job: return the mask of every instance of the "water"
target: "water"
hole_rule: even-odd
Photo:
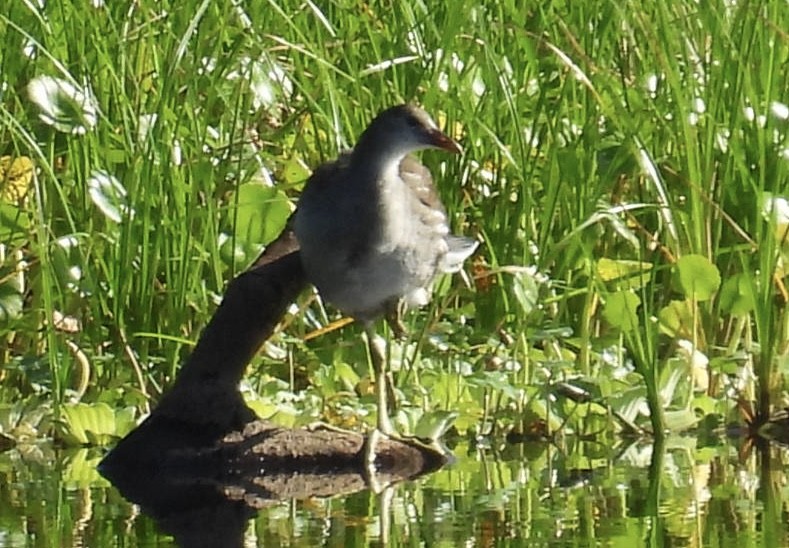
[[[192,531],[209,546],[368,546],[576,546],[789,546],[787,451],[775,447],[762,454],[728,445],[699,448],[693,438],[677,438],[656,454],[650,444],[615,444],[577,443],[561,447],[549,444],[526,444],[479,451],[464,445],[453,448],[458,462],[427,477],[376,493],[365,491],[342,497],[293,501],[271,501],[258,510],[248,510],[243,503],[205,507],[202,500],[174,516],[151,516],[127,501],[95,469],[103,453],[99,449],[58,451],[47,445],[24,446],[0,454],[0,546],[172,546],[177,544],[164,530]]]

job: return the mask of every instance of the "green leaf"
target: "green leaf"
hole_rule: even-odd
[[[311,172],[301,157],[297,155],[292,155],[285,164],[282,171],[282,178],[286,183],[291,184],[299,183],[307,180],[311,174]]]
[[[246,249],[250,249],[271,242],[283,229],[292,209],[290,201],[286,194],[277,188],[265,186],[259,183],[251,182],[240,186],[237,192],[237,204],[235,224],[236,241]]]
[[[518,272],[513,275],[512,291],[516,300],[520,306],[524,315],[528,315],[534,310],[537,305],[539,293],[539,285],[532,274],[525,272]]]
[[[70,445],[78,445],[95,444],[102,445],[107,443],[119,435],[116,427],[115,414],[110,406],[103,402],[92,404],[81,403],[73,404],[66,404],[62,408],[63,427],[61,433],[65,442]]]
[[[720,294],[720,301],[721,311],[736,316],[745,316],[755,309],[755,304],[751,279],[744,274],[740,273],[726,279],[722,286]]]
[[[622,289],[638,289],[650,281],[651,275],[652,263],[639,261],[623,260],[615,260],[603,257],[597,261],[596,267],[598,276],[605,282],[614,282],[615,287]]]
[[[691,304],[687,301],[683,301],[673,300],[668,305],[661,309],[658,315],[660,327],[663,332],[673,337],[678,337],[691,338],[693,322],[693,316]]]
[[[64,452],[63,465],[63,470],[61,473],[61,479],[66,487],[73,488],[94,488],[98,486],[109,486],[109,481],[103,478],[98,470],[98,466],[101,461],[102,455],[91,449],[80,448],[78,449],[69,449]]]
[[[720,286],[721,282],[720,274],[718,268],[705,257],[700,255],[693,254],[684,256],[677,261],[676,268],[677,281],[681,290],[687,298],[691,298],[697,301],[705,301],[710,299]]]
[[[103,213],[106,218],[116,223],[120,223],[127,217],[134,213],[128,205],[128,194],[125,188],[117,178],[108,172],[100,170],[95,170],[87,181],[88,193],[95,206]]]
[[[19,290],[13,276],[5,282],[0,284],[0,322],[4,323],[21,316],[23,307],[23,295]]]
[[[460,414],[456,411],[447,411],[437,410],[424,413],[420,418],[414,430],[414,435],[419,438],[431,440],[439,440],[444,434],[452,425],[454,421]]]
[[[347,363],[343,362],[338,362],[333,366],[334,376],[343,386],[345,390],[352,391],[359,382],[360,378],[359,374]]]
[[[706,394],[702,394],[694,398],[692,402],[692,409],[699,411],[704,416],[711,415],[718,412],[719,404],[718,400],[715,399]]]
[[[16,205],[3,202],[0,202],[0,242],[3,242],[7,248],[19,245],[27,239],[28,233],[28,229],[30,224],[28,215]]]
[[[480,371],[466,378],[470,386],[475,386],[492,389],[494,391],[508,397],[513,400],[517,400],[520,394],[518,388],[513,385],[508,377],[505,373],[498,371]]]
[[[632,292],[624,291],[607,295],[603,311],[603,315],[606,321],[612,326],[620,329],[625,332],[634,330],[639,327],[639,320],[637,312],[638,307],[641,303],[640,298]]]
[[[671,411],[666,411],[664,415],[666,426],[671,432],[679,432],[687,430],[693,427],[697,424],[699,419],[693,411],[688,409],[681,409],[683,410]]]

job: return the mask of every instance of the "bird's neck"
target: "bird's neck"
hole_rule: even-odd
[[[360,183],[373,183],[378,187],[384,187],[391,183],[396,182],[399,178],[399,167],[401,162],[406,155],[406,153],[399,151],[379,151],[360,149],[355,149],[353,155],[351,164],[356,175],[350,179]]]

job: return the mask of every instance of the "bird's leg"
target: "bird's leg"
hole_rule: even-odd
[[[388,374],[385,345],[385,341],[376,333],[371,323],[365,327],[368,344],[374,371],[376,377],[375,382],[378,412],[377,421],[377,428],[379,432],[387,436],[392,436],[395,432],[389,417],[388,400],[388,387],[389,383]]]
[[[374,483],[376,470],[375,463],[377,446],[382,436],[391,437],[395,432],[389,417],[387,398],[388,379],[387,377],[385,343],[383,339],[376,333],[372,323],[366,323],[365,329],[369,350],[376,378],[375,383],[377,402],[377,427],[369,434],[364,447],[364,462],[370,482]]]
[[[374,473],[375,449],[382,436],[392,437],[397,434],[391,422],[389,414],[389,402],[395,399],[393,383],[389,369],[386,348],[386,342],[376,333],[372,322],[365,322],[365,331],[372,363],[375,375],[375,385],[377,401],[377,426],[367,439],[365,450],[365,462],[372,478]],[[397,340],[403,340],[406,335],[406,330],[401,320],[402,312],[402,300],[394,299],[385,304],[385,318]]]
[[[384,313],[384,317],[392,332],[397,340],[404,340],[407,335],[407,331],[402,321],[402,317],[405,309],[405,302],[400,299],[394,299],[386,303]]]
[[[384,313],[384,318],[388,325],[394,338],[398,344],[402,345],[401,365],[404,359],[406,346],[405,346],[408,336],[407,330],[402,320],[406,307],[405,301],[401,299],[392,299],[385,304]],[[391,371],[387,371],[387,389],[390,402],[396,404],[396,396],[394,388],[394,382]]]

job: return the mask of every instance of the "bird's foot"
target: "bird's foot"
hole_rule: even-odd
[[[376,462],[378,447],[383,439],[392,439],[391,433],[388,434],[383,432],[378,428],[374,428],[365,439],[363,468],[365,472],[368,485],[374,493],[379,493],[387,486],[381,484],[378,479]]]

